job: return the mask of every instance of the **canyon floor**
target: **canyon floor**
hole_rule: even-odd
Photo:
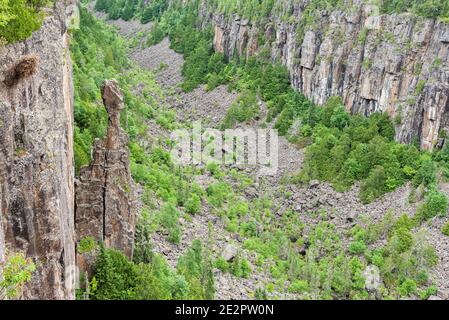
[[[286,210],[294,210],[307,227],[314,226],[318,218],[309,212],[325,209],[332,221],[342,233],[348,231],[355,223],[370,220],[375,222],[380,220],[389,210],[396,216],[406,213],[413,217],[418,204],[409,204],[410,186],[406,185],[367,205],[362,204],[358,197],[358,186],[354,186],[349,192],[339,193],[328,184],[315,182],[306,187],[285,183],[283,179],[301,170],[304,151],[279,136],[279,169],[275,175],[269,176],[260,175],[257,170],[252,169],[242,170],[255,181],[242,195],[250,200],[268,193],[274,201],[277,217],[281,217]],[[142,42],[131,50],[130,56],[137,64],[154,72],[158,82],[168,93],[167,104],[177,112],[179,122],[186,121],[202,120],[203,126],[208,125],[213,126],[219,124],[226,114],[229,107],[238,96],[237,92],[229,92],[225,85],[208,92],[204,85],[189,93],[183,92],[178,86],[182,81],[181,69],[183,64],[183,56],[170,49],[170,41],[166,38],[160,43],[151,47],[145,47]],[[253,264],[255,257],[253,253],[244,249],[242,236],[228,232],[222,219],[214,214],[207,203],[203,203],[202,212],[181,220],[183,234],[180,245],[169,243],[162,232],[155,232],[153,236],[154,251],[163,254],[171,266],[176,266],[177,260],[186,250],[194,239],[211,242],[213,254],[216,258],[228,249],[237,250]],[[230,274],[215,270],[216,288],[216,299],[251,299],[257,288],[273,280],[268,268],[255,268],[248,279],[237,278]],[[441,232],[441,228],[447,218],[436,217],[426,225],[428,240],[436,249],[440,261],[431,276],[439,288],[438,297],[445,299],[449,298],[449,237],[445,237]],[[142,25],[135,21],[128,22],[120,20],[107,22],[116,26],[119,33],[128,38],[151,29],[151,25]],[[206,173],[196,177],[197,183],[205,188],[213,179],[210,174]],[[271,296],[283,299],[294,299],[298,296],[288,293],[274,291]],[[156,124],[150,123],[151,133],[167,136]],[[441,184],[440,189],[449,196],[449,184]],[[244,124],[249,127],[258,127],[260,122]],[[208,228],[212,225],[212,233]],[[348,245],[349,239],[344,245]],[[101,18],[105,17],[97,14]]]

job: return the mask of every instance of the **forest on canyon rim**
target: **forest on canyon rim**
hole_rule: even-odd
[[[0,0],[0,258],[0,299],[203,299],[449,299],[449,145],[446,141],[449,124],[449,1],[433,0],[210,0],[90,0]],[[279,160],[277,173],[265,177],[252,167],[209,163],[179,167],[171,156],[175,143],[169,135],[176,129],[191,129],[197,120],[214,129],[276,129],[279,135]],[[78,288],[70,286],[66,268],[73,263],[78,271]]]

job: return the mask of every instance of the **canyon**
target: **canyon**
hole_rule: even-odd
[[[77,242],[89,235],[132,258],[137,214],[136,187],[131,177],[127,136],[120,127],[119,113],[124,103],[118,84],[112,80],[105,81],[102,97],[110,118],[106,140],[97,140],[92,151],[93,158],[89,166],[81,168],[79,178],[75,177],[73,154],[73,90],[69,26],[75,12],[75,3],[58,1],[41,28],[30,39],[0,48],[0,263],[8,251],[22,250],[36,262],[37,270],[24,292],[25,299],[74,299],[78,266],[85,271],[91,267],[76,250]],[[213,48],[231,58],[236,55],[247,58],[268,51],[273,62],[279,62],[288,68],[293,87],[318,104],[324,104],[330,96],[341,96],[348,112],[369,115],[378,111],[386,112],[395,120],[396,140],[403,143],[419,142],[422,149],[431,150],[444,144],[444,132],[449,130],[449,25],[404,14],[378,15],[372,6],[355,3],[356,9],[348,11],[321,11],[315,25],[298,38],[298,30],[308,1],[297,1],[262,22],[252,21],[236,15],[227,16],[210,10],[204,1],[200,15],[204,26],[212,24],[214,32]],[[406,187],[378,202],[363,207],[348,194],[342,196],[326,184],[303,191],[292,187],[293,198],[280,205],[309,205],[311,200],[356,216],[356,209],[370,210],[380,216],[389,203],[401,199],[393,208],[399,215],[404,208]],[[168,74],[159,81],[174,86],[180,82],[182,61],[169,47],[168,39],[160,45],[132,53],[133,59],[148,69],[156,69],[159,63],[168,61],[159,58],[163,52],[171,59]],[[188,108],[202,98],[209,111],[200,110],[194,117],[201,118],[210,115],[212,122],[217,120],[215,104],[223,102],[220,110],[228,107],[237,95],[220,86],[213,93],[206,93],[202,87],[191,95],[181,95],[180,109],[185,108],[184,115],[192,116]],[[194,236],[201,235],[206,238],[208,220],[213,218],[208,211],[205,216],[195,216],[192,222],[184,221],[189,237],[183,239],[182,249],[168,244],[158,235],[154,235],[156,250],[166,254],[172,265]],[[282,147],[286,154],[282,172],[299,168],[302,154],[282,140]],[[220,293],[223,298],[248,298],[248,292],[231,293],[238,280],[222,273],[218,281],[226,290]],[[448,258],[442,245],[438,253],[443,257],[445,265],[439,269],[436,277],[445,287]],[[230,235],[218,230],[220,248],[226,247]],[[275,177],[271,187],[282,193],[276,186],[281,177]],[[436,239],[441,223],[430,234]],[[254,290],[252,282],[244,280],[246,286]],[[336,217],[346,224],[348,217]],[[283,19],[289,12],[291,19]],[[125,24],[124,37],[129,26]]]

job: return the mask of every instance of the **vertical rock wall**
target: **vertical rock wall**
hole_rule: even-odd
[[[34,32],[32,37],[25,41],[0,48],[0,230],[0,256],[7,248],[12,251],[24,251],[28,257],[32,257],[37,269],[25,290],[24,297],[28,299],[74,299],[74,274],[75,268],[74,233],[74,189],[73,178],[74,172],[72,147],[73,135],[73,114],[71,66],[66,27],[66,3],[57,1],[56,7],[48,15],[39,31]]]
[[[261,49],[269,50],[273,61],[277,61],[288,67],[294,87],[316,103],[322,104],[331,96],[337,95],[342,97],[348,111],[367,115],[379,111],[387,112],[394,120],[396,127],[396,139],[407,144],[418,138],[423,149],[432,149],[437,142],[440,130],[449,130],[449,24],[433,20],[428,20],[407,14],[380,15],[374,6],[363,4],[367,1],[353,0],[354,5],[345,10],[319,11],[311,26],[301,27],[308,1],[291,1],[283,0],[276,3],[276,8],[270,16],[262,21],[251,21],[235,15],[227,17],[217,12],[210,12],[205,4],[200,11],[204,24],[212,22],[215,32],[214,49],[227,55],[251,56]]]

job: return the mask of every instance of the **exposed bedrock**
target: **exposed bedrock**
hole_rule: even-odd
[[[107,80],[102,87],[102,97],[109,116],[109,122],[107,134],[104,140],[96,139],[93,149],[93,159],[90,166],[80,168],[80,176],[75,185],[76,192],[75,225],[77,242],[85,237],[90,236],[110,247],[122,251],[127,257],[132,257],[133,251],[136,215],[135,210],[134,184],[131,177],[127,134],[120,128],[120,112],[124,106],[122,93],[115,80]],[[85,260],[84,255],[77,255],[77,263],[82,271],[90,271],[91,263]]]
[[[262,50],[269,50],[273,61],[279,61],[288,68],[294,87],[316,103],[322,104],[331,96],[337,95],[342,97],[348,111],[368,115],[377,111],[387,112],[394,120],[396,128],[396,139],[407,144],[418,138],[423,149],[431,149],[438,143],[439,131],[449,130],[449,25],[442,22],[414,17],[408,14],[379,15],[373,6],[356,4],[346,12],[340,11],[320,11],[314,25],[303,28],[304,32],[297,31],[303,19],[306,1],[284,1],[285,5],[278,5],[278,10],[263,21],[253,22],[236,15],[226,17],[222,14],[207,11],[207,6],[203,5],[201,14],[205,22],[212,22],[215,31],[214,42],[214,49],[229,56],[236,54],[244,57],[253,55]]]
[[[73,147],[73,119],[72,74],[67,31],[67,22],[72,13],[73,7],[58,1],[45,20],[40,30],[35,32],[29,39],[18,43],[0,47],[0,260],[6,252],[22,251],[35,263],[37,270],[33,273],[32,280],[26,285],[23,297],[27,299],[74,299],[75,265],[74,234],[74,184]]]

